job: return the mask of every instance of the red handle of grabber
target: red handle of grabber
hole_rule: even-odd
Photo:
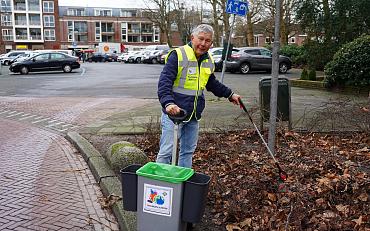
[[[272,152],[268,146],[261,133],[257,127],[255,123],[254,123],[252,118],[245,106],[241,99],[239,99],[239,102],[240,106],[246,113],[247,114],[250,121],[254,126],[257,132],[264,144],[268,152],[274,161],[279,171],[279,176],[281,180],[286,181],[288,177],[287,173],[281,169],[281,168],[278,162],[274,156]]]

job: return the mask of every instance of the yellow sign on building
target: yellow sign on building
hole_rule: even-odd
[[[16,45],[16,49],[19,50],[24,49],[28,49],[28,45]]]

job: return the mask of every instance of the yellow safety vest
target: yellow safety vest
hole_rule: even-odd
[[[176,79],[173,86],[173,92],[175,92],[191,96],[195,96],[193,112],[189,118],[190,120],[192,116],[196,111],[196,108],[198,96],[202,95],[211,74],[214,73],[215,67],[214,59],[209,52],[208,54],[209,58],[202,61],[199,69],[198,61],[193,50],[193,48],[187,45],[175,49],[178,59],[178,70]],[[166,60],[167,60],[171,52],[167,55]]]

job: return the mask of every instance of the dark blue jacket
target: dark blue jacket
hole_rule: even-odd
[[[175,104],[186,111],[190,117],[194,107],[195,96],[184,95],[184,94],[173,92],[172,89],[175,80],[177,76],[178,66],[178,59],[176,51],[173,50],[168,58],[167,62],[162,71],[159,79],[158,86],[158,97],[161,104],[163,112],[166,114],[165,107],[170,104]],[[215,96],[228,98],[232,95],[232,91],[227,87],[217,80],[214,74],[211,74],[207,83],[206,88],[207,90],[212,92]],[[204,94],[198,96],[196,112],[196,119],[200,119],[203,111],[205,107],[205,99]],[[198,65],[200,66],[201,62],[209,57],[208,52],[203,54],[198,61]],[[195,117],[193,115],[192,119]],[[191,42],[189,45],[191,46]]]

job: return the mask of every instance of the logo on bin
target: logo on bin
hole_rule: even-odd
[[[171,216],[172,206],[172,196],[173,190],[172,188],[157,186],[156,185],[144,184],[143,206],[143,212],[144,212],[165,216]]]

